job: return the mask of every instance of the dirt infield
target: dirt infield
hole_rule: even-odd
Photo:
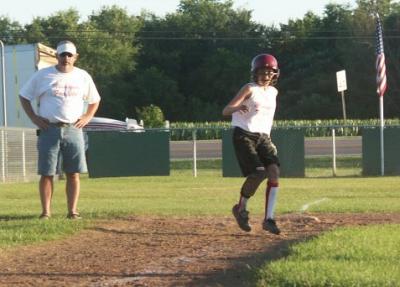
[[[171,218],[151,217],[137,217],[108,221],[97,221],[93,227],[66,239],[30,246],[26,246],[0,252],[0,286],[90,286],[94,287],[111,286],[251,286],[250,271],[267,261],[277,259],[286,255],[288,246],[293,243],[310,238],[320,233],[338,226],[389,223],[400,223],[400,214],[292,214],[278,217],[278,223],[283,231],[282,235],[278,236],[267,233],[261,229],[261,217],[251,218],[254,230],[248,234],[238,229],[232,217]]]

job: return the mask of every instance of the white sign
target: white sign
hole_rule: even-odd
[[[346,71],[345,70],[341,70],[336,73],[337,81],[338,92],[341,92],[347,90],[346,73]]]

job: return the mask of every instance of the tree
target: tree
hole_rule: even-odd
[[[361,13],[367,15],[375,15],[377,12],[380,16],[384,17],[386,16],[390,13],[391,5],[392,0],[357,0],[356,2],[358,7],[357,8],[355,12],[357,13]]]
[[[141,26],[141,22],[138,18],[128,15],[125,10],[116,6],[104,7],[98,12],[89,17],[89,21],[82,23],[81,28],[77,36],[80,40],[80,52],[82,55],[79,63],[92,74],[101,93],[102,99],[98,114],[108,116],[119,117],[125,117],[129,112],[129,95],[132,88],[131,81],[131,75],[135,69],[137,56],[139,48],[136,42],[136,33]]]
[[[178,90],[177,82],[155,67],[149,67],[149,68],[139,73],[135,73],[131,88],[129,93],[129,97],[127,102],[130,109],[132,105],[137,107],[148,106],[152,104],[159,106],[162,110],[166,111],[165,114],[168,120],[175,120],[179,119],[181,114],[186,112],[187,108],[185,104],[185,100]]]
[[[251,21],[251,12],[243,9],[233,10],[233,1],[199,0],[182,0],[177,11],[166,15],[164,19],[148,15],[144,20],[144,25],[140,33],[142,46],[137,73],[141,74],[150,66],[155,67],[177,83],[178,92],[184,96],[185,111],[178,114],[178,119],[183,120],[196,119],[221,119],[221,111],[226,100],[232,97],[240,85],[249,80],[249,65],[253,56],[261,50],[260,43],[265,44],[265,30],[259,25]]]
[[[23,38],[21,38],[23,29],[21,25],[18,22],[12,21],[7,17],[3,16],[0,16],[0,39],[4,42],[2,43],[13,44],[17,44],[23,42]]]
[[[77,32],[80,28],[79,21],[80,17],[78,11],[74,9],[67,9],[69,10],[61,11],[57,12],[50,16],[46,18],[38,17],[34,18],[33,22],[25,26],[25,39],[30,43],[41,42],[55,48],[59,41],[67,39],[72,40],[76,39]]]
[[[59,40],[69,39],[76,42],[80,56],[77,65],[89,71],[93,76],[103,99],[98,115],[121,118],[131,115],[135,109],[153,105],[158,106],[169,120],[189,120],[200,121],[221,119],[221,110],[243,84],[249,81],[249,67],[251,59],[259,53],[271,53],[278,59],[281,75],[277,86],[279,90],[277,119],[316,118],[342,118],[341,104],[336,85],[336,71],[346,69],[348,89],[346,93],[347,114],[349,118],[369,118],[377,116],[375,53],[375,16],[378,11],[383,24],[388,86],[385,96],[385,117],[397,117],[400,110],[400,69],[396,63],[400,56],[399,40],[396,33],[400,28],[400,4],[390,0],[357,0],[357,7],[351,9],[349,5],[327,4],[322,17],[308,11],[302,18],[291,20],[279,27],[268,27],[254,22],[250,11],[243,9],[233,9],[233,0],[181,0],[177,10],[160,18],[146,11],[137,16],[129,15],[126,10],[116,6],[104,7],[90,16],[86,21],[81,21],[78,12],[72,8],[44,18],[38,17],[23,27],[5,17],[0,17],[0,36],[8,43],[40,42],[54,47]]]
[[[220,120],[223,107],[229,102],[241,87],[243,85],[250,80],[250,67],[251,57],[247,58],[242,55],[230,50],[219,48],[214,54],[204,59],[202,63],[192,71],[187,80],[189,85],[192,87],[191,91],[191,95],[188,107],[190,113],[187,117],[188,119],[205,121],[216,120]]]
[[[116,6],[104,7],[98,12],[90,16],[88,22],[83,25],[84,28],[80,32],[82,40],[81,49],[84,56],[82,60],[88,70],[95,74],[102,75],[109,77],[132,72],[135,66],[135,57],[138,52],[138,47],[135,41],[135,36],[141,25],[141,21],[135,17],[129,16],[125,10]]]

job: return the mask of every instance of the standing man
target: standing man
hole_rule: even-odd
[[[37,145],[39,157],[38,162],[38,172],[41,176],[39,184],[39,190],[42,209],[39,219],[49,219],[51,215],[51,201],[54,187],[53,180],[56,170],[59,153],[62,157],[63,170],[66,174],[66,190],[68,214],[67,219],[80,219],[77,207],[80,191],[80,173],[87,172],[84,138],[82,128],[91,120],[98,108],[100,100],[100,96],[90,75],[85,71],[74,66],[78,56],[75,45],[69,41],[62,41],[57,46],[56,56],[58,61],[57,65],[37,71],[23,87],[20,92],[20,100],[24,110],[32,122],[39,128]],[[39,106],[37,114],[30,103],[38,99]]]
[[[242,172],[246,179],[241,188],[239,202],[232,209],[233,214],[240,228],[247,232],[251,231],[247,207],[248,199],[252,197],[261,183],[267,178],[267,186],[265,196],[265,215],[262,226],[264,230],[268,231],[274,234],[280,234],[280,230],[276,224],[274,217],[274,210],[278,191],[279,169],[279,160],[277,154],[277,150],[270,137],[271,130],[273,123],[276,106],[276,99],[279,91],[274,87],[279,76],[279,72],[278,63],[275,57],[269,54],[260,54],[253,58],[251,65],[251,69],[252,81],[244,85],[237,94],[228,104],[223,111],[224,116],[232,115],[233,137],[233,142],[237,158]]]

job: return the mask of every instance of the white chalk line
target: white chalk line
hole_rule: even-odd
[[[326,198],[323,198],[318,200],[317,200],[310,203],[308,203],[302,206],[302,209],[301,207],[300,212],[305,212],[310,206],[319,204],[330,199]]]

